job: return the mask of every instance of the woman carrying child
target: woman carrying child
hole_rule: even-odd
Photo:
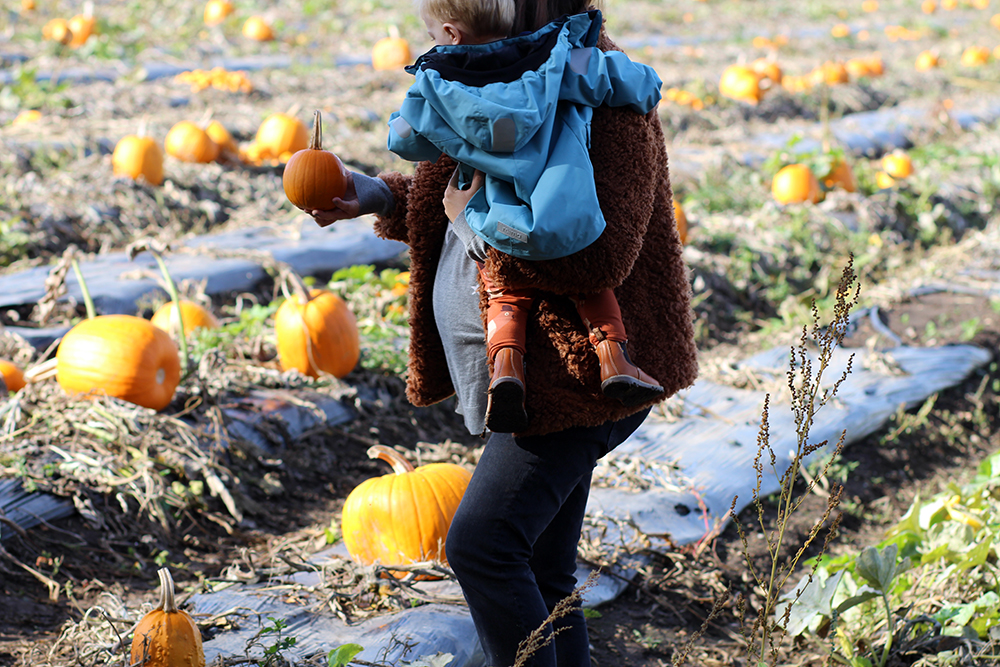
[[[491,434],[449,533],[446,553],[466,596],[489,666],[513,666],[519,645],[576,586],[576,554],[594,465],[639,427],[653,403],[693,383],[698,371],[690,306],[690,286],[674,219],[664,136],[655,109],[644,115],[627,108],[601,106],[592,111],[589,154],[597,199],[607,225],[595,241],[569,256],[534,263],[489,247],[484,248],[486,277],[501,290],[530,287],[538,290],[525,329],[526,386],[525,403],[530,422],[525,432]],[[488,305],[478,267],[448,216],[456,220],[486,179],[478,174],[467,191],[453,187],[456,162],[444,155],[435,162],[420,162],[412,177],[390,172],[375,178],[350,173],[348,193],[331,211],[310,211],[320,226],[367,213],[377,213],[376,233],[410,244],[410,355],[406,395],[417,406],[429,405],[456,394],[467,426],[472,433],[484,433],[489,374],[484,329]],[[628,336],[628,349],[664,392],[631,407],[602,393],[600,362],[570,294],[594,294],[606,289],[614,292]],[[589,644],[583,611],[578,608],[552,624],[559,633],[526,664],[538,666],[588,667]],[[583,13],[589,7],[578,0],[516,0],[512,36],[534,31],[563,16]],[[430,18],[455,25],[465,3],[500,6],[502,0],[455,0]],[[618,50],[602,29],[596,47],[605,52]]]

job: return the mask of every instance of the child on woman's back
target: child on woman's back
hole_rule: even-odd
[[[486,343],[492,368],[485,425],[494,432],[518,432],[527,428],[523,363],[527,321],[535,296],[534,288],[498,289],[485,267],[486,244],[515,257],[541,261],[571,255],[596,240],[605,228],[588,153],[590,118],[596,105],[628,106],[645,115],[659,102],[660,80],[650,68],[634,63],[620,52],[602,52],[594,47],[602,22],[598,11],[563,18],[531,34],[506,38],[514,19],[514,0],[417,0],[418,10],[437,46],[407,69],[417,77],[401,109],[390,120],[389,149],[409,160],[436,160],[442,152],[459,161],[462,179],[470,182],[473,168],[485,173],[484,184],[452,223],[478,265],[488,300]],[[625,346],[627,339],[616,297],[610,288],[594,294],[570,294],[599,356],[603,393],[628,405],[638,405],[664,393],[662,386],[630,361]]]

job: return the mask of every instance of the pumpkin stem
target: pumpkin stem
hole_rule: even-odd
[[[322,126],[321,113],[318,109],[314,111],[314,117],[312,133],[309,143],[308,148],[312,150],[322,150]]]
[[[161,588],[160,602],[156,609],[162,610],[166,613],[174,613],[178,611],[175,598],[175,591],[173,579],[168,568],[161,568],[158,572]]]
[[[295,294],[299,299],[301,304],[307,304],[311,299],[310,290],[300,275],[290,268],[285,268],[283,286],[287,291],[287,286],[290,285]],[[291,296],[286,292],[286,297],[291,298]]]
[[[87,319],[92,319],[97,316],[93,300],[85,281],[76,256],[75,247],[71,252],[71,265],[81,290],[83,297],[87,315]]]
[[[383,460],[391,465],[395,474],[402,474],[414,471],[414,466],[397,451],[387,446],[379,444],[371,446],[367,451],[367,455],[371,458],[375,458]]]
[[[166,283],[167,289],[173,303],[174,312],[177,318],[178,333],[179,339],[179,348],[182,373],[187,373],[188,369],[188,351],[179,295],[175,284],[160,253],[152,248],[147,246],[146,250],[154,257],[163,276]]]

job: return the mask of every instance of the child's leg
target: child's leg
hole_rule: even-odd
[[[617,300],[611,288],[596,293],[581,295],[574,300],[579,314],[590,333],[590,339],[596,350],[599,358],[603,393],[609,397],[617,399],[627,406],[638,405],[661,396],[664,390],[658,382],[635,365],[628,356],[626,347],[627,337]]]
[[[482,263],[478,263],[480,276],[486,291],[488,303],[486,340],[488,357],[493,366],[487,402],[486,425],[491,431],[499,433],[513,433],[526,430],[528,423],[525,407],[525,392],[523,362],[525,347],[527,319],[534,299],[534,291],[529,289],[509,290],[500,290],[491,281]]]

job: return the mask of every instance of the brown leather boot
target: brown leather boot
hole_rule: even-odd
[[[630,360],[624,343],[604,339],[595,346],[599,359],[603,393],[607,396],[618,400],[628,407],[638,405],[663,395],[664,389],[657,381],[639,368]]]
[[[513,347],[500,348],[494,360],[494,368],[489,388],[486,415],[486,426],[491,431],[499,433],[514,433],[523,431],[529,426],[525,406],[525,389],[522,353]]]

